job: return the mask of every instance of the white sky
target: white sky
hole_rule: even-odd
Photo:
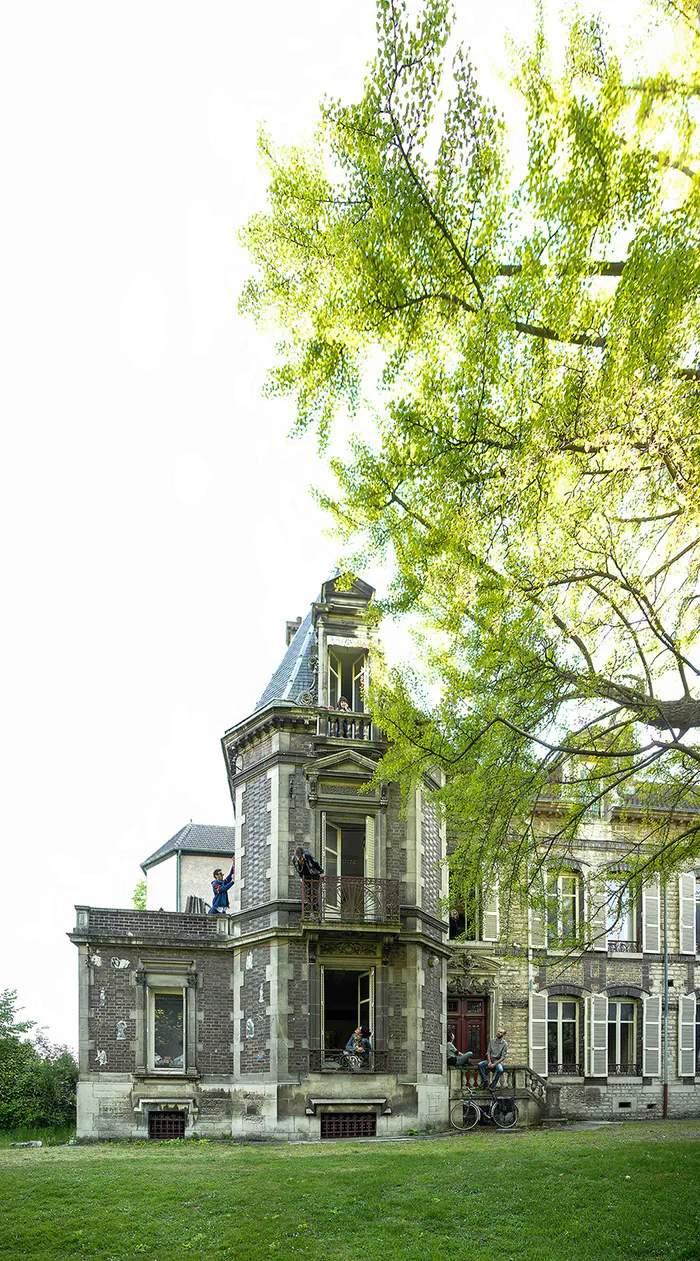
[[[321,96],[356,97],[374,47],[374,0],[199,0],[124,0],[121,4],[28,1],[3,6],[0,21],[0,165],[5,190],[0,206],[3,459],[1,469],[4,677],[2,695],[2,892],[0,988],[16,988],[26,1012],[60,1042],[77,1043],[77,953],[64,935],[74,925],[74,903],[128,907],[142,860],[188,821],[231,823],[231,809],[219,740],[224,731],[250,711],[284,651],[284,620],[303,613],[336,560],[336,547],[306,489],[320,477],[312,441],[289,442],[292,405],[263,401],[260,390],[273,345],[236,313],[237,296],[250,267],[236,240],[237,229],[265,198],[254,145],[259,120],[279,139],[293,141],[312,129]],[[528,0],[457,1],[458,16],[475,61],[493,87],[507,28],[522,38],[533,14]],[[636,7],[627,0],[601,0],[618,21]]]

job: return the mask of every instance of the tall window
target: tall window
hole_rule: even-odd
[[[564,1073],[575,1074],[579,1073],[578,1052],[578,1004],[575,1000],[549,999],[548,1006],[547,1036],[548,1040],[548,1069],[550,1074]]]
[[[328,648],[328,680],[329,702],[332,707],[336,708],[342,695],[347,700],[351,710],[357,713],[364,713],[364,694],[367,654],[365,649],[359,650],[337,648]]]
[[[637,1059],[637,1003],[633,1000],[624,999],[610,1000],[608,1006],[608,1074],[637,1075],[639,1070]]]
[[[151,1013],[151,1054],[153,1069],[184,1069],[184,994],[182,990],[170,991],[151,991],[150,997]]]
[[[700,1000],[696,1004],[696,1014],[695,1043],[696,1065],[695,1069],[696,1076],[700,1076]]]
[[[636,943],[637,936],[636,927],[636,911],[632,891],[622,878],[616,878],[607,882],[606,891],[607,940],[609,944],[620,943],[631,945]]]
[[[696,905],[695,906],[695,926],[696,948],[696,953],[700,953],[700,876],[696,875],[695,888]]]
[[[547,885],[547,935],[549,944],[567,946],[575,941],[579,925],[579,876],[574,871],[563,871],[557,875],[549,877]]]

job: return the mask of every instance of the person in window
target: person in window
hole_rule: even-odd
[[[367,1026],[358,1026],[346,1044],[346,1051],[357,1057],[361,1068],[365,1068],[369,1065],[372,1048],[371,1041],[371,1032]]]
[[[456,1033],[454,1029],[451,1029],[448,1034],[447,1051],[447,1062],[448,1068],[460,1068],[471,1063],[473,1058],[471,1050],[464,1053],[459,1053],[456,1043]]]
[[[336,720],[336,734],[347,738],[349,727],[347,717]],[[350,713],[350,706],[346,697],[342,695],[338,699],[337,711],[344,714]]]
[[[457,938],[465,932],[465,917],[464,912],[453,908],[449,914],[449,939]]]
[[[497,1086],[503,1073],[509,1045],[505,1039],[506,1030],[499,1029],[495,1038],[490,1039],[487,1050],[487,1058],[478,1064],[479,1073],[484,1084],[488,1086],[489,1082],[489,1073],[493,1071],[494,1075],[493,1086]]]
[[[234,881],[235,861],[234,856],[230,871],[225,878],[220,868],[215,869],[213,873],[212,887],[213,895],[209,914],[225,913],[229,906],[228,891]]]
[[[302,881],[305,904],[307,901],[310,913],[313,917],[320,918],[321,906],[321,889],[320,882],[324,872],[322,867],[311,853],[298,845],[292,855],[292,862],[298,875]]]

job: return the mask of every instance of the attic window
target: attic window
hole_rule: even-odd
[[[329,703],[331,707],[337,708],[340,698],[345,696],[351,710],[356,713],[364,713],[364,696],[366,680],[367,654],[366,650],[334,648],[328,650],[328,685]]]

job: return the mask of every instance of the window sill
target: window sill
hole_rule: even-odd
[[[606,1079],[608,1086],[618,1083],[626,1085],[626,1086],[632,1084],[639,1085],[643,1085],[643,1078],[640,1076],[632,1076],[617,1075],[613,1076],[608,1076]]]
[[[549,1074],[545,1080],[553,1085],[580,1085],[584,1083],[584,1077],[575,1075],[563,1074]]]
[[[640,960],[644,957],[642,952],[623,952],[607,949],[607,958],[615,958],[625,960]]]

